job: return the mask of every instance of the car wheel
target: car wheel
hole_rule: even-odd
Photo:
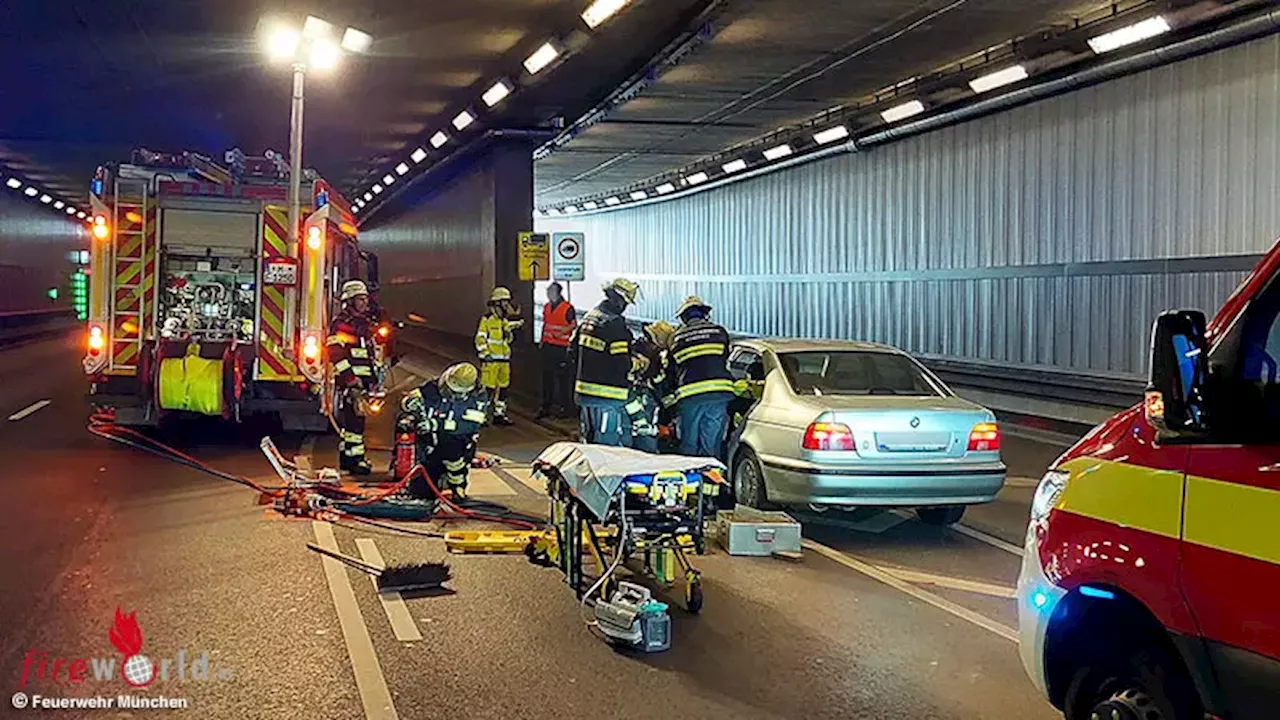
[[[754,454],[747,450],[743,450],[739,455],[735,463],[733,475],[733,488],[736,501],[747,506],[759,509],[765,509],[768,504],[766,494],[762,469]]]
[[[1067,694],[1064,716],[1069,720],[1089,720],[1094,717],[1113,720],[1199,720],[1204,717],[1204,710],[1194,690],[1193,682],[1180,663],[1155,647],[1140,650],[1127,660],[1112,661],[1109,654],[1107,664],[1080,669],[1073,678]]]
[[[958,523],[963,516],[966,508],[962,506],[943,506],[941,507],[919,507],[915,511],[920,521],[928,525],[937,526],[949,526]]]

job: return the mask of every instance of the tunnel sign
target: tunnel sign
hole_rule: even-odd
[[[522,281],[541,281],[550,279],[551,262],[550,257],[550,242],[547,234],[543,233],[521,232],[518,237],[518,278]]]
[[[585,235],[580,232],[562,232],[552,234],[552,244],[554,248],[553,269],[553,278],[558,281],[581,281],[585,279],[584,247]]]

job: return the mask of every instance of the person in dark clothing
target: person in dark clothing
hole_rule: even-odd
[[[554,282],[547,287],[547,303],[543,306],[540,351],[542,362],[542,400],[537,415],[539,419],[550,416],[567,417],[572,401],[569,391],[568,347],[577,326],[577,319],[573,306],[563,299],[561,284]]]
[[[332,365],[334,377],[340,392],[334,414],[339,431],[339,468],[355,475],[367,475],[371,473],[371,467],[366,458],[365,435],[366,416],[370,414],[369,393],[376,387],[375,342],[369,310],[369,297],[366,285],[362,281],[354,280],[344,284],[341,291],[342,311],[332,320],[326,342],[328,360]]]
[[[581,438],[584,442],[615,446],[630,446],[630,423],[624,410],[630,392],[631,352],[632,336],[623,314],[628,306],[634,303],[639,289],[635,283],[619,278],[603,286],[605,300],[584,316],[575,333],[569,349],[571,364],[576,367],[575,397],[580,409],[579,422]]]
[[[456,500],[465,498],[470,465],[475,456],[480,431],[486,420],[487,392],[477,386],[478,370],[469,363],[461,363],[450,367],[439,378],[430,380],[405,394],[401,402],[401,414],[397,422],[398,430],[416,433],[416,457],[434,484],[442,491],[451,490]],[[433,499],[433,494],[423,478],[417,477],[409,482],[409,494],[422,499]]]
[[[677,315],[682,324],[672,337],[668,358],[674,380],[681,454],[702,457],[721,457],[727,430],[729,405],[735,396],[733,380],[727,366],[730,339],[726,330],[709,319],[711,308],[698,297],[690,296],[679,308]]]

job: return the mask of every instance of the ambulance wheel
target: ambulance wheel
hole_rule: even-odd
[[[1155,646],[1135,651],[1129,658],[1083,668],[1076,673],[1067,692],[1064,715],[1069,720],[1202,720],[1204,712],[1191,679],[1180,661]]]
[[[702,608],[703,604],[703,592],[700,578],[697,574],[690,572],[686,578],[686,606],[689,612],[693,614],[698,614]]]

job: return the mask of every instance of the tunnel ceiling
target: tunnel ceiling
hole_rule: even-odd
[[[83,202],[89,178],[99,163],[127,160],[131,149],[192,150],[217,157],[233,146],[255,155],[267,149],[288,151],[290,71],[267,60],[259,40],[259,22],[268,16],[299,24],[309,14],[372,34],[375,42],[367,55],[345,57],[337,71],[309,79],[307,95],[305,161],[341,188],[361,190],[421,146],[465,107],[484,108],[470,132],[493,127],[531,127],[584,113],[657,52],[710,0],[635,0],[593,31],[580,16],[590,0],[314,0],[25,0],[0,3],[0,58],[7,76],[0,99],[0,174],[19,176],[68,201]],[[531,76],[521,64],[549,39],[562,51],[557,65]],[[480,103],[479,96],[499,78],[511,78],[516,92],[489,111]],[[449,152],[449,144],[431,155]]]
[[[942,68],[978,66],[984,55],[1007,65],[1012,58],[1055,51],[1053,37],[1161,13],[1187,20],[1199,19],[1233,2],[1147,1],[1112,3],[1093,0],[805,0],[802,10],[794,0],[726,0],[706,24],[703,40],[627,100],[605,107],[540,151],[536,171],[536,206],[547,208],[612,196],[628,202],[627,191],[667,181],[659,176],[708,158],[721,162],[714,156],[783,128],[799,125],[835,108],[866,104],[868,95],[899,92],[910,82],[923,81]],[[873,124],[883,126],[875,112]]]

